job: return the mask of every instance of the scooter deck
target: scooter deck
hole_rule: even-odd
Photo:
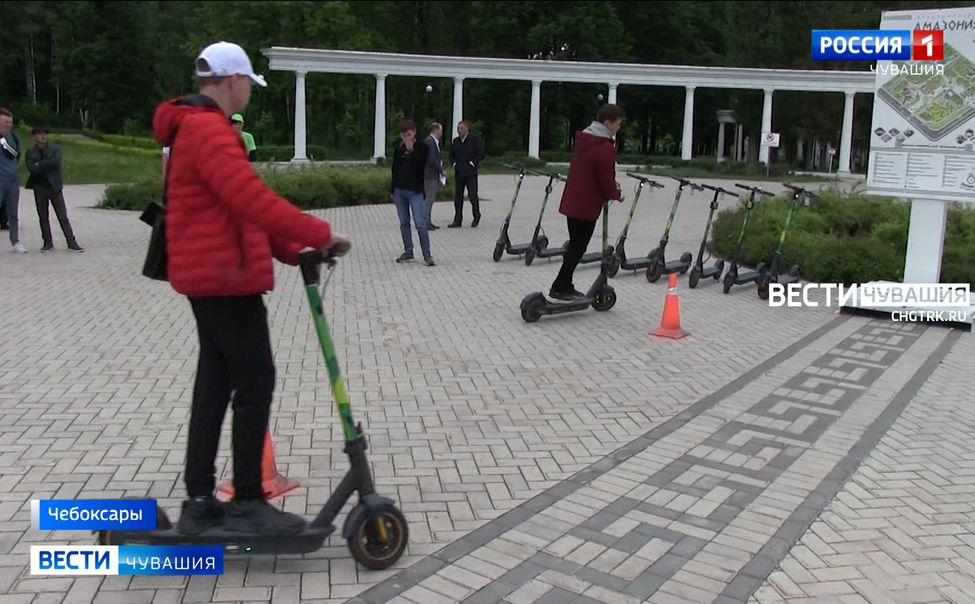
[[[597,262],[601,261],[603,257],[603,252],[592,252],[583,255],[579,262],[582,264]]]
[[[527,252],[530,248],[531,244],[529,242],[524,244],[516,244],[512,245],[505,250],[508,254],[517,255],[522,255]]]
[[[334,532],[335,527],[331,525],[325,528],[307,527],[299,534],[287,536],[272,536],[228,531],[220,529],[211,529],[196,535],[185,535],[174,528],[154,531],[112,531],[111,541],[116,544],[174,545],[223,545],[227,552],[251,554],[290,554],[311,553],[322,548],[325,540]]]
[[[761,275],[761,273],[757,271],[750,271],[745,273],[741,273],[734,277],[727,277],[732,280],[730,281],[737,285],[753,282],[757,280]]]

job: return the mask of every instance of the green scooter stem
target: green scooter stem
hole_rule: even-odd
[[[338,363],[332,339],[322,309],[322,303],[317,284],[318,283],[306,285],[306,291],[310,305],[313,310],[313,318],[320,345],[325,359],[333,394],[340,417],[345,438],[348,443],[360,437],[353,420],[348,396]]]
[[[795,195],[790,203],[784,227],[780,235],[779,241],[771,259],[770,264],[770,268],[771,274],[776,275],[778,274],[779,263],[783,252],[784,243],[794,212],[798,208],[799,196]]]

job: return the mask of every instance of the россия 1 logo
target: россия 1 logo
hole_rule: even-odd
[[[811,30],[812,60],[862,60],[879,61],[883,60],[904,61],[942,61],[944,56],[943,30]]]

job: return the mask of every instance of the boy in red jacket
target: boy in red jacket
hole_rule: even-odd
[[[567,180],[564,189],[559,211],[567,217],[569,244],[560,270],[550,289],[549,296],[555,302],[562,301],[569,302],[586,296],[573,287],[573,273],[587,249],[603,204],[610,199],[622,201],[623,197],[615,177],[616,150],[614,138],[621,126],[624,113],[618,105],[608,104],[599,109],[595,120],[584,130],[577,132]]]
[[[245,109],[250,97],[252,82],[266,86],[264,78],[255,74],[245,51],[237,45],[221,41],[205,48],[195,61],[200,93],[164,102],[157,107],[152,124],[157,142],[171,148],[167,166],[166,235],[168,254],[168,276],[173,288],[188,298],[197,323],[200,347],[188,435],[185,481],[189,497],[183,504],[178,529],[187,534],[197,534],[221,524],[224,530],[269,535],[290,535],[304,530],[303,518],[277,510],[265,501],[261,478],[261,463],[275,378],[266,309],[261,295],[273,289],[273,258],[295,266],[302,248],[329,249],[346,239],[332,231],[328,222],[305,214],[266,187],[250,164],[240,137],[230,123],[229,116]],[[214,499],[215,461],[223,418],[232,396],[233,402],[233,477],[235,498],[228,506]]]

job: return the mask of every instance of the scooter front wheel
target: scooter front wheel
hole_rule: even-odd
[[[693,258],[692,254],[690,252],[686,252],[681,256],[680,261],[683,266],[680,272],[681,275],[685,274],[690,266]]]
[[[699,281],[700,277],[700,271],[696,265],[691,271],[689,276],[688,283],[689,288],[694,289],[697,285]]]
[[[803,268],[799,265],[795,265],[791,267],[789,272],[790,276],[800,278],[803,274]]]
[[[616,298],[615,290],[611,287],[607,286],[595,294],[594,300],[590,305],[597,311],[608,311],[615,305],[617,297]]]
[[[614,256],[610,261],[607,272],[607,276],[610,278],[614,278],[617,274],[621,267],[621,264],[619,258]]]
[[[498,241],[494,248],[493,254],[493,258],[494,262],[499,262],[502,256],[504,249],[504,241]]]
[[[656,254],[650,257],[652,263],[648,265],[646,271],[646,278],[648,282],[654,283],[658,281],[662,273],[662,268],[659,263]]]
[[[350,551],[355,559],[365,567],[371,570],[383,570],[395,564],[405,550],[408,540],[408,528],[406,519],[397,507],[390,505],[384,507],[377,518],[370,518],[368,514],[362,514],[359,524],[353,528],[351,536],[347,540]],[[382,528],[386,539],[381,538],[378,523],[382,523]]]

